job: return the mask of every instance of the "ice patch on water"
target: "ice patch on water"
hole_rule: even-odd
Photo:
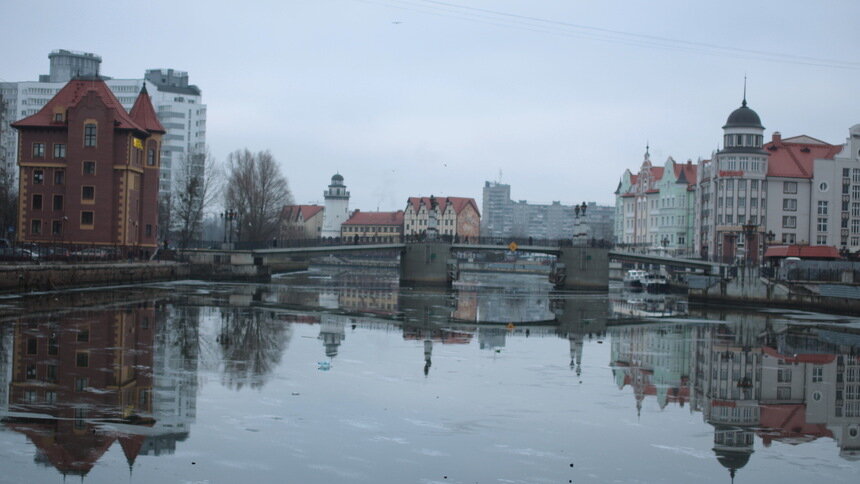
[[[374,423],[365,421],[355,420],[342,419],[341,422],[342,424],[347,425],[354,428],[365,430],[372,430],[377,429],[378,425]]]
[[[392,442],[397,444],[404,445],[408,444],[408,440],[404,438],[396,437],[376,436],[372,438],[371,437],[371,441],[378,442]]]
[[[416,426],[436,429],[439,430],[446,430],[446,427],[443,425],[438,423],[420,420],[414,419],[405,418],[404,420]]]
[[[450,456],[450,454],[440,451],[439,450],[422,448],[423,449],[416,450],[416,452],[422,455],[433,457],[443,457]]]
[[[686,455],[701,459],[712,459],[712,453],[703,451],[696,449],[688,447],[683,447],[669,446],[657,444],[650,444],[654,447],[659,449],[666,450],[673,452],[677,454]]]

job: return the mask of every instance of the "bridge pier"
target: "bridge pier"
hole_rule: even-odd
[[[448,269],[448,261],[451,256],[452,244],[444,242],[423,242],[404,245],[400,258],[400,282],[405,283],[444,285],[450,284]]]
[[[565,265],[566,277],[563,287],[567,289],[584,289],[606,291],[609,285],[608,270],[609,259],[608,254],[608,249],[587,247],[583,246],[579,247],[562,247],[558,256],[558,262]]]

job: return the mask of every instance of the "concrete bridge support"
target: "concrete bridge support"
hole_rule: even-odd
[[[563,247],[558,257],[558,262],[565,264],[566,274],[564,289],[583,289],[604,291],[608,289],[608,269],[609,265],[608,254],[608,249],[585,247]]]
[[[401,253],[400,264],[400,281],[404,283],[434,284],[445,285],[449,283],[448,266],[448,261],[451,256],[451,244],[443,242],[424,242],[406,245]]]

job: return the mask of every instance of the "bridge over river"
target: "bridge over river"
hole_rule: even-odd
[[[556,258],[550,274],[551,280],[560,288],[602,290],[608,289],[609,260],[668,266],[708,274],[719,272],[721,265],[705,261],[634,253],[580,245],[555,246],[541,245],[504,245],[457,243],[438,241],[423,241],[403,243],[324,245],[305,247],[290,247],[249,250],[190,250],[182,253],[191,262],[198,265],[209,265],[221,268],[224,274],[259,276],[306,267],[310,257],[356,253],[385,253],[399,255],[400,279],[403,283],[448,284],[458,276],[458,263],[454,253],[475,252],[500,252],[513,250],[520,252],[552,255]]]

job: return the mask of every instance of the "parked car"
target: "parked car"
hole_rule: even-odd
[[[81,259],[107,259],[116,258],[116,253],[115,249],[107,247],[91,247],[72,252],[71,255]]]

